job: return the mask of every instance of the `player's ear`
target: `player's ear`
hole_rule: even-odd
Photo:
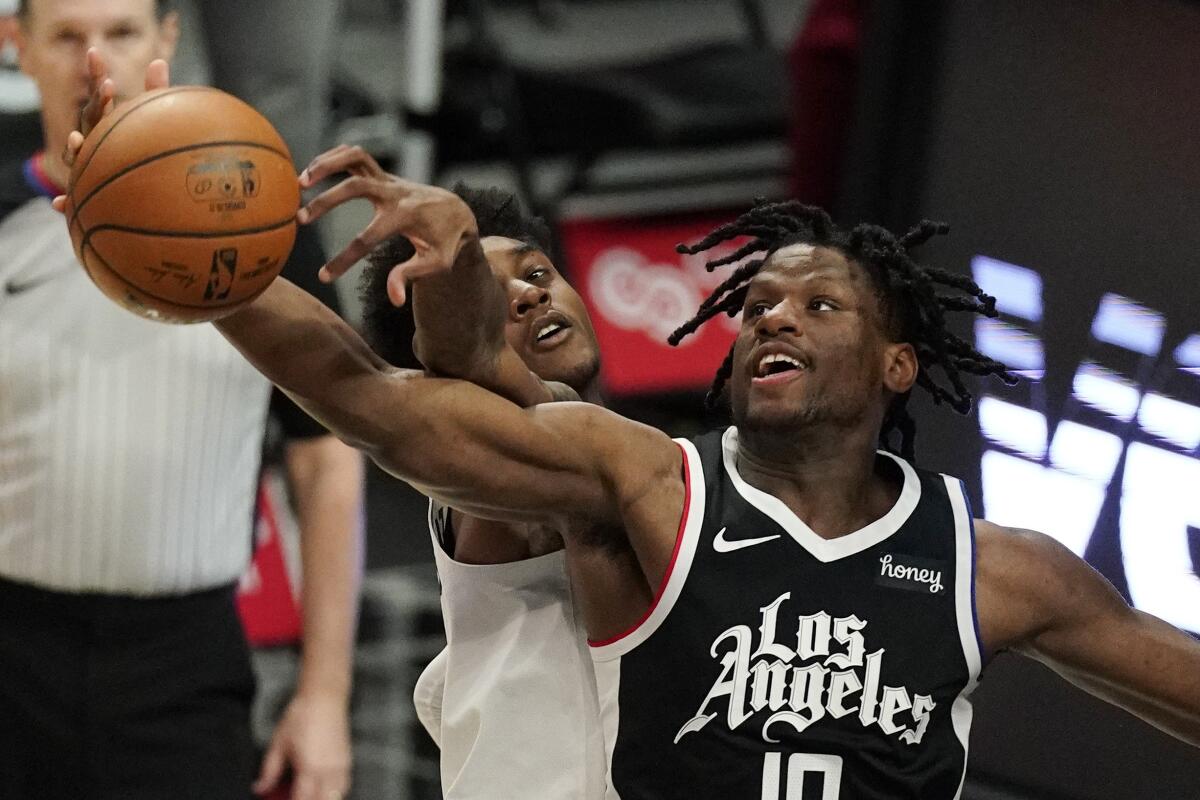
[[[159,40],[155,56],[169,62],[173,59],[180,36],[180,19],[178,11],[170,11],[164,15],[159,24]]]
[[[918,369],[918,363],[915,350],[911,344],[905,343],[890,343],[885,346],[884,385],[889,391],[895,394],[899,394],[909,391],[915,382]]]

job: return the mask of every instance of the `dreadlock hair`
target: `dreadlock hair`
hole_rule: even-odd
[[[366,339],[379,356],[395,366],[419,369],[420,365],[413,352],[412,339],[415,333],[415,325],[409,305],[399,308],[392,305],[387,295],[387,277],[393,266],[408,260],[415,253],[412,244],[401,235],[383,242],[369,255],[359,283],[359,297],[363,306],[363,328]],[[470,208],[476,219],[480,238],[495,236],[515,239],[540,250],[554,259],[551,229],[542,218],[524,215],[514,194],[496,187],[474,188],[459,182],[452,189]]]
[[[672,346],[722,312],[732,317],[741,311],[752,278],[778,249],[801,243],[835,249],[864,268],[876,291],[886,331],[897,340],[913,344],[918,360],[916,384],[927,391],[935,404],[947,403],[962,415],[971,409],[972,396],[963,383],[962,374],[994,375],[1010,385],[1018,381],[1005,365],[984,355],[946,327],[946,311],[966,311],[996,318],[995,299],[982,291],[968,276],[916,263],[908,253],[934,236],[949,233],[947,224],[924,220],[900,238],[876,225],[861,224],[849,230],[838,227],[824,210],[794,201],[769,203],[759,199],[754,207],[732,222],[719,227],[693,246],[678,245],[680,254],[697,254],[742,236],[751,240],[730,254],[706,263],[708,271],[749,258],[705,299],[695,315],[667,339]],[[881,447],[894,451],[888,441],[893,430],[900,433],[899,455],[911,461],[914,455],[915,423],[906,408],[910,392],[895,396],[886,412],[879,438]],[[732,374],[733,354],[732,346],[717,372],[705,400],[710,411],[717,406],[726,382]],[[958,290],[961,294],[938,293],[938,286]],[[932,368],[938,367],[943,381],[936,380]]]

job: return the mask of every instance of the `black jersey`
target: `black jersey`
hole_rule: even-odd
[[[829,541],[818,536],[778,499],[744,483],[736,469],[736,429],[682,442],[688,491],[673,559],[650,615],[636,628],[615,640],[592,644],[611,761],[609,797],[629,800],[703,799],[824,800],[951,800],[960,796],[972,708],[966,698],[977,682],[981,661],[973,593],[974,545],[970,511],[959,480],[917,470],[899,458],[881,452],[881,465],[904,479],[899,499],[887,515],[858,531]]]

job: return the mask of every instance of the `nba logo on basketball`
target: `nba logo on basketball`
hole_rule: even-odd
[[[227,298],[232,287],[237,266],[238,252],[236,248],[219,249],[213,253],[209,279],[204,295],[204,301],[219,301]]]

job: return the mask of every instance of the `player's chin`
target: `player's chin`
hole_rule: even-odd
[[[532,354],[534,361],[526,360],[542,380],[564,383],[578,391],[589,383],[597,374],[599,367],[598,354],[592,349],[581,343],[572,342],[549,353]]]
[[[752,392],[743,402],[734,405],[734,421],[738,426],[758,430],[789,430],[801,425],[811,416],[811,410],[807,404],[796,398],[778,397],[757,397]]]

